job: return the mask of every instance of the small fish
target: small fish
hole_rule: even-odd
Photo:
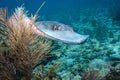
[[[74,44],[79,44],[84,42],[88,39],[89,35],[81,35],[73,31],[73,29],[67,25],[54,21],[40,21],[42,22],[37,22],[35,25],[39,31],[43,33],[48,36],[48,38],[55,40],[61,41],[65,43]]]
[[[105,59],[106,62],[119,62],[120,64],[120,57],[113,55],[110,56]]]

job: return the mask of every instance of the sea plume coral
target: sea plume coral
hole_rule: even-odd
[[[47,58],[46,57],[47,53],[51,53],[51,41],[48,41],[46,38],[38,36],[35,32],[36,31],[34,23],[36,19],[36,15],[30,18],[27,17],[27,14],[23,7],[20,7],[16,9],[14,13],[11,17],[7,19],[5,10],[1,9],[0,10],[0,24],[1,30],[4,26],[6,29],[7,30],[2,32],[7,35],[2,35],[2,39],[3,37],[7,37],[6,38],[3,45],[2,43],[0,49],[1,50],[0,55],[0,76],[0,80],[7,80],[5,79],[12,80],[19,80],[23,79],[26,80],[30,80],[32,76],[32,73],[33,69],[39,65],[40,65],[41,61]]]
[[[81,80],[104,80],[104,77],[107,73],[103,71],[106,71],[105,68],[104,68],[100,70],[96,70],[92,68],[88,68],[88,70],[82,73],[82,77]]]
[[[120,68],[112,67],[111,66],[110,70],[107,75],[106,75],[104,80],[120,80]]]

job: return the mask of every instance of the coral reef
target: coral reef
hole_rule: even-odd
[[[82,77],[81,73],[87,72],[86,71],[86,69],[90,68],[88,67],[95,69],[93,70],[98,70],[97,72],[103,68],[104,67],[105,67],[104,69],[106,72],[106,74],[109,74],[110,67],[119,65],[119,63],[117,63],[110,61],[106,61],[106,58],[108,58],[112,55],[116,54],[119,55],[120,47],[120,26],[116,23],[114,23],[114,21],[110,15],[109,9],[104,9],[104,8],[102,9],[87,9],[79,10],[77,13],[77,19],[75,18],[76,16],[73,16],[75,12],[72,10],[67,13],[62,12],[58,15],[55,15],[52,19],[57,16],[57,20],[59,21],[73,25],[74,30],[79,33],[86,34],[90,34],[90,36],[89,41],[88,39],[86,43],[80,45],[76,45],[64,44],[60,42],[56,42],[55,45],[57,59],[50,62],[46,65],[46,68],[49,69],[49,67],[53,64],[57,62],[62,62],[61,65],[56,71],[60,76],[61,74],[62,79],[75,80],[80,80]],[[68,22],[62,20],[64,19],[59,16],[60,15],[67,16],[68,19],[68,17],[70,18]],[[76,78],[77,76],[77,79]]]

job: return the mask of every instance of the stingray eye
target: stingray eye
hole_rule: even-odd
[[[61,30],[61,27],[58,25],[54,24],[53,26],[52,24],[52,30]]]

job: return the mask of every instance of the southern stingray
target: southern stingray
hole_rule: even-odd
[[[42,32],[43,34],[44,32],[44,36],[45,35],[49,38],[55,40],[61,41],[65,43],[74,44],[79,44],[85,41],[86,41],[89,36],[90,35],[82,35],[75,32],[74,32],[72,28],[67,25],[54,21],[40,21],[42,22],[38,22],[34,25],[37,27],[38,31]]]

